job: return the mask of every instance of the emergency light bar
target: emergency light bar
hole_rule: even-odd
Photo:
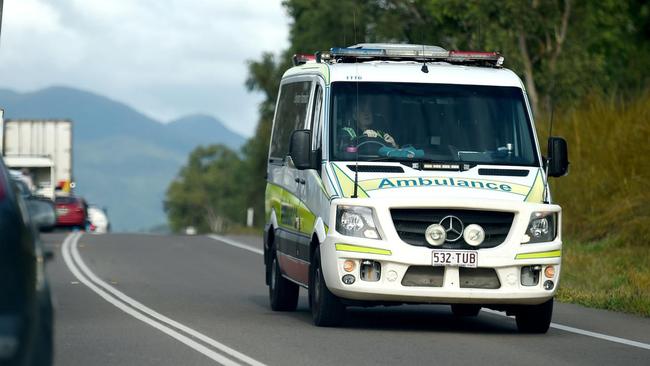
[[[457,64],[462,64],[478,66],[482,66],[501,67],[504,61],[504,57],[497,52],[460,51],[456,50],[449,51],[438,46],[420,45],[371,44],[361,44],[345,48],[333,48],[328,52],[317,53],[314,55],[294,55],[294,65],[296,65],[297,57],[305,57],[297,61],[305,60],[298,64],[310,62],[345,63],[378,60],[414,61],[429,62],[439,61]]]
[[[292,58],[293,64],[295,66],[304,65],[302,64],[311,63],[316,63],[316,55],[314,54],[294,54]]]

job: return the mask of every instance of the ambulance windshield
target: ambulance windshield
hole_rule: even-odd
[[[486,164],[534,166],[538,164],[532,130],[521,89],[512,87],[435,84],[372,82],[336,82],[332,84],[331,143],[332,160],[386,161],[422,160]]]

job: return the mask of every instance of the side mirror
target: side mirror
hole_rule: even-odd
[[[56,224],[56,213],[54,203],[32,197],[26,200],[26,205],[31,219],[36,227],[41,230],[45,231],[53,229]]]
[[[291,135],[289,149],[289,154],[296,168],[300,170],[309,169],[313,168],[312,160],[311,141],[311,130],[294,130]]]
[[[53,260],[55,256],[53,251],[49,249],[45,249],[43,252],[43,257],[46,262],[52,261]]]
[[[567,141],[560,137],[549,137],[548,142],[548,154],[549,158],[548,167],[548,175],[552,177],[561,177],[567,175],[569,167]]]

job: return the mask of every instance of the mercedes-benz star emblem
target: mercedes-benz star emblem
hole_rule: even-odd
[[[457,217],[452,215],[448,215],[442,219],[442,220],[438,223],[444,227],[446,234],[446,242],[455,242],[462,238],[464,229],[464,225],[461,220]]]

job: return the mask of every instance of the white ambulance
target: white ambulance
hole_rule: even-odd
[[[533,118],[522,81],[511,71],[501,67],[504,58],[497,53],[450,51],[435,46],[380,44],[362,44],[307,56],[298,54],[282,79],[274,117],[268,163],[264,257],[271,307],[275,311],[295,311],[300,287],[307,288],[314,323],[319,326],[337,326],[344,318],[346,307],[412,303],[449,304],[455,316],[476,316],[483,306],[515,315],[520,332],[547,332],[561,268],[561,207],[552,202],[547,177],[560,177],[568,172],[567,145],[562,138],[549,138],[547,156],[540,151]]]

